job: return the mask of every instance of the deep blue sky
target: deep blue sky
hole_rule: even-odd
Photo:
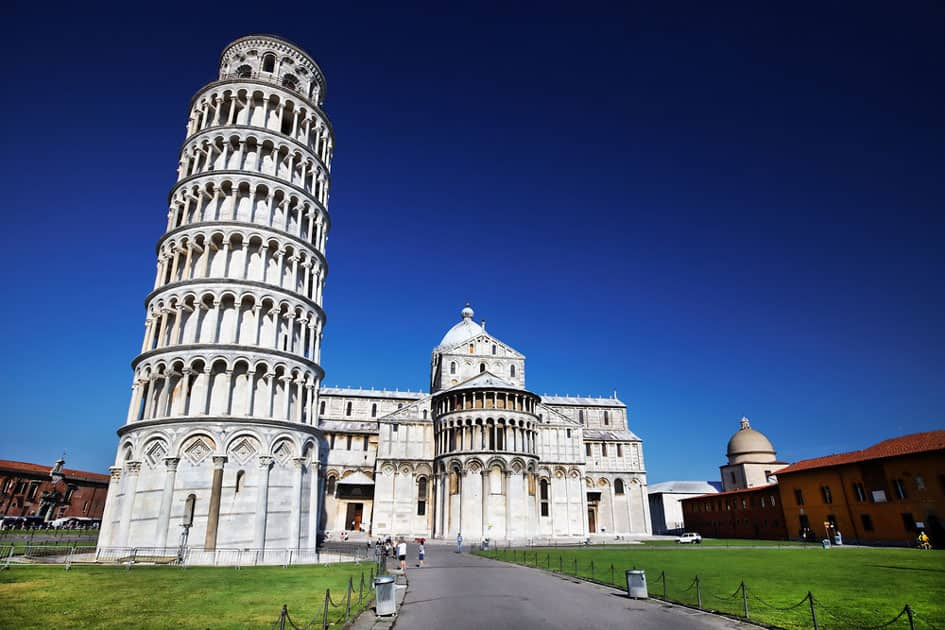
[[[216,76],[219,53],[230,40],[250,32],[273,32],[296,41],[317,58],[328,78],[326,109],[336,128],[323,363],[328,384],[423,389],[431,351],[468,298],[490,331],[527,355],[528,387],[539,393],[608,395],[615,387],[630,409],[630,428],[642,436],[651,480],[717,478],[727,439],[746,413],[787,461],[861,447],[894,435],[945,427],[945,86],[945,9],[940,2],[903,3],[649,3],[634,5],[512,3],[345,9],[317,3],[147,3],[147,15],[137,8],[28,2],[4,4],[2,119],[4,202],[1,329],[5,332],[0,398],[4,414],[0,457],[47,463],[67,449],[69,465],[102,472],[112,459],[130,394],[130,362],[141,345],[144,297],[152,286],[156,256],[191,94]]]

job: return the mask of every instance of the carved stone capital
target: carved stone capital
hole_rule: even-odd
[[[212,456],[213,464],[213,469],[222,469],[229,459],[225,456]]]
[[[141,461],[126,461],[125,464],[125,471],[130,475],[136,475],[140,472],[142,463]]]
[[[172,472],[177,470],[178,465],[181,459],[177,457],[165,457],[164,460],[165,465],[168,472]]]

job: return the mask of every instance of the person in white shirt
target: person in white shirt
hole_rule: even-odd
[[[406,572],[406,565],[407,545],[403,538],[401,538],[397,546],[397,552],[401,570],[405,574]]]

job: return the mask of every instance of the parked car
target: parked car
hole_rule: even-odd
[[[694,543],[695,544],[701,544],[702,538],[700,534],[691,532],[687,532],[676,538],[678,539],[675,541],[680,544]]]

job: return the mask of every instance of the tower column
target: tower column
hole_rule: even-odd
[[[216,549],[217,537],[219,521],[220,503],[222,490],[223,468],[227,460],[226,456],[215,456],[212,458],[213,464],[213,473],[211,485],[211,492],[207,526],[204,548],[207,551],[212,551]]]
[[[156,546],[162,548],[166,546],[170,515],[171,514],[175,482],[177,469],[180,459],[175,457],[167,457],[164,459],[165,467],[165,474],[164,485],[161,498],[161,504],[156,527]]]

